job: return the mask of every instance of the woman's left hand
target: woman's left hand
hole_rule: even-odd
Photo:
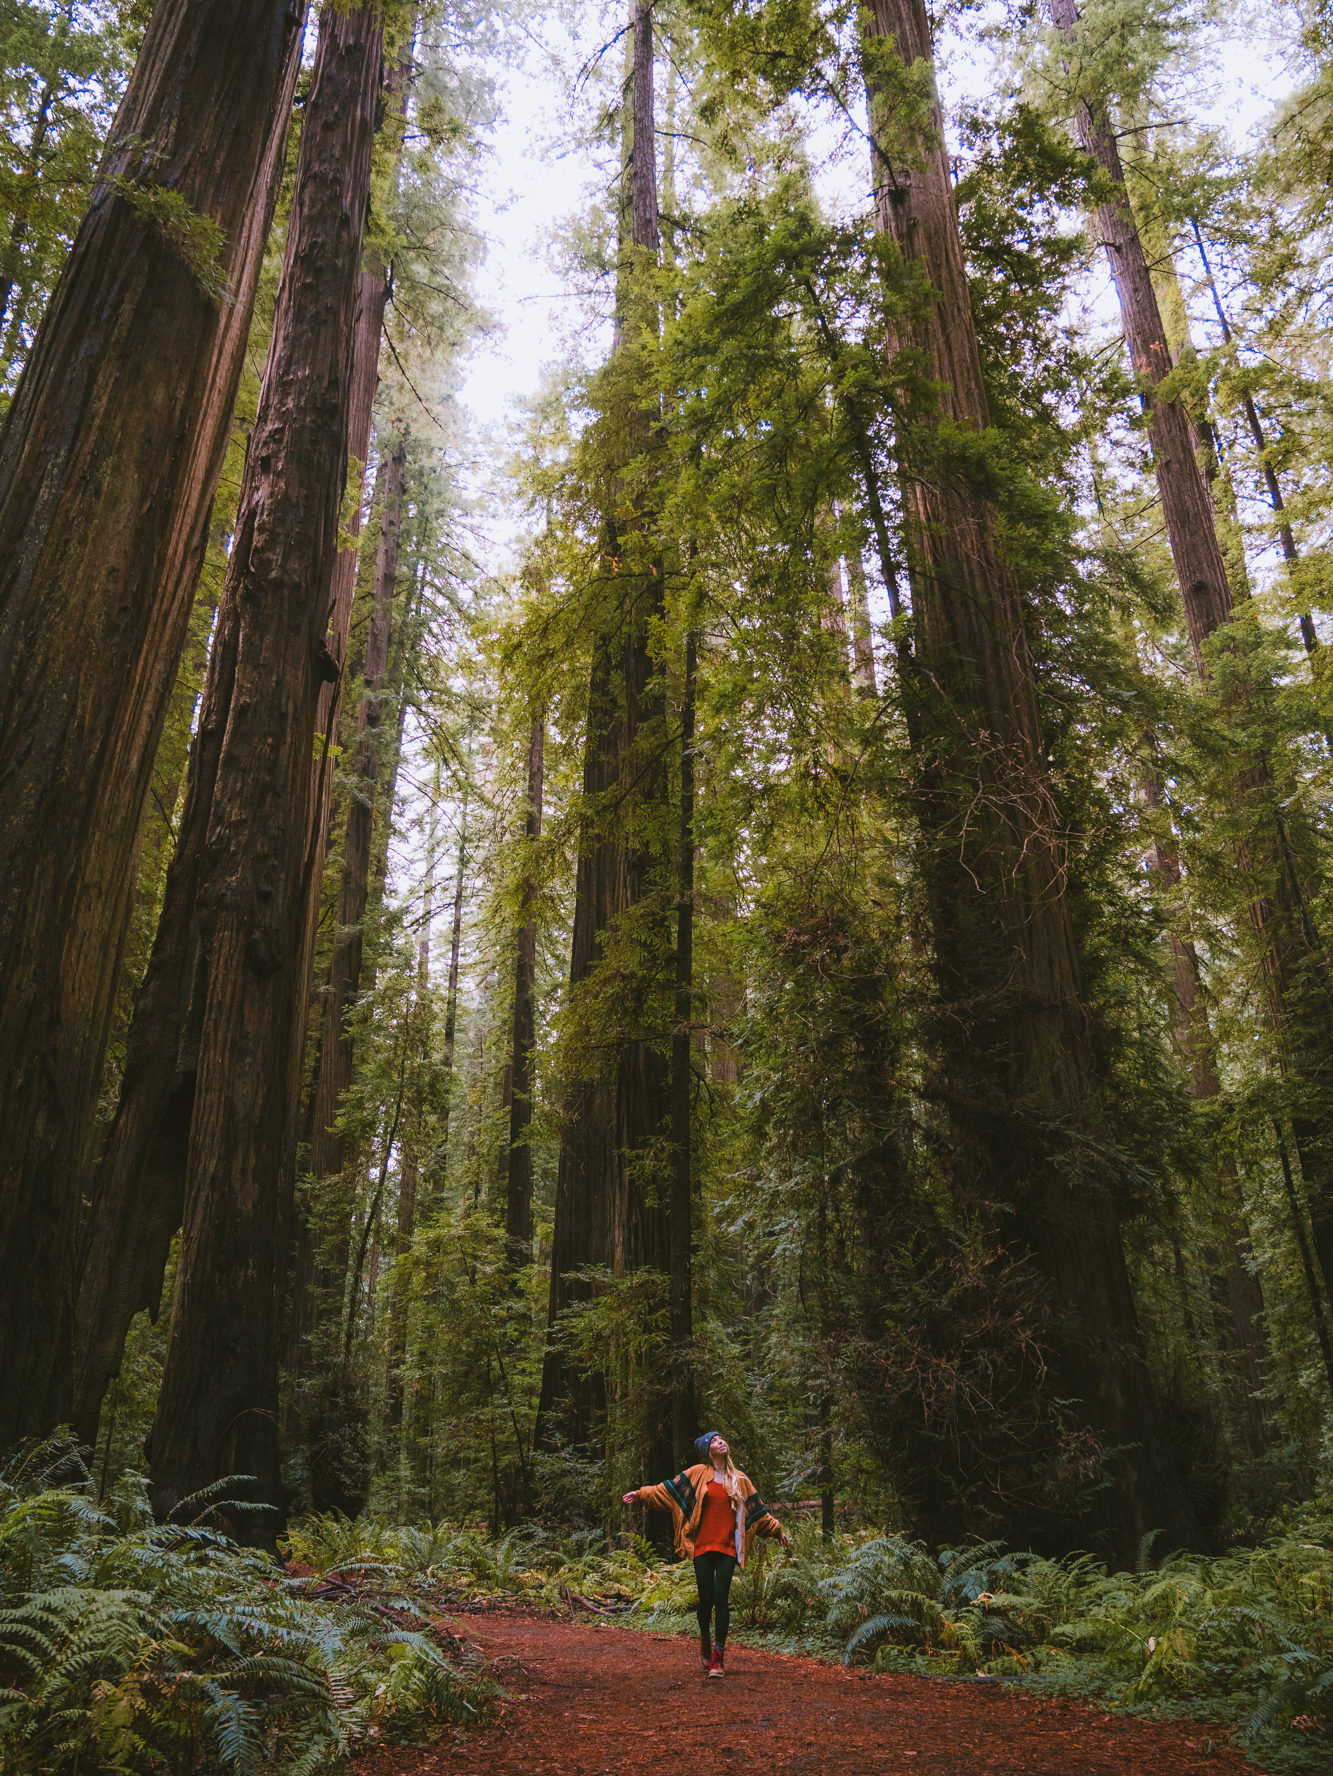
[[[785,1531],[780,1529],[778,1538],[781,1546],[785,1549],[790,1547],[790,1539],[788,1535]]]

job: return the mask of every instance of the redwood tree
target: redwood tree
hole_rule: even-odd
[[[670,1020],[670,945],[666,917],[669,804],[662,734],[665,714],[661,675],[650,648],[663,611],[663,571],[655,551],[646,488],[661,421],[636,388],[642,340],[657,337],[659,321],[651,275],[660,250],[655,154],[653,30],[650,4],[634,0],[625,159],[615,345],[608,371],[607,434],[616,460],[607,485],[588,705],[569,990],[574,1005],[593,1003],[616,945],[630,946],[616,962],[615,1029],[600,1028],[567,1107],[557,1173],[546,1352],[538,1416],[538,1443],[595,1448],[605,1394],[604,1372],[582,1366],[560,1340],[562,1317],[568,1308],[591,1297],[593,1285],[575,1273],[599,1266],[620,1277],[645,1268],[659,1270],[666,1286],[670,1261],[668,1222],[660,1164],[653,1155],[669,1135],[669,1072],[664,1051]],[[673,1464],[669,1389],[650,1387],[643,1457],[654,1472]]]
[[[1150,1528],[1190,1541],[1198,1532],[1167,1447],[1130,1292],[1114,1190],[1093,1122],[1101,1086],[1066,888],[1066,843],[1049,770],[1018,569],[1002,550],[994,495],[965,440],[983,433],[991,420],[969,295],[933,66],[931,37],[923,0],[877,0],[862,16],[875,162],[875,209],[890,259],[922,293],[890,306],[889,326],[906,552],[913,597],[913,649],[904,685],[939,999],[938,1034],[959,1194],[996,1226],[1017,1261],[1026,1255],[1043,1281],[1051,1316],[1046,1336],[1054,1372],[1045,1385],[1070,1401],[1107,1453],[1116,1488],[1105,1515],[1122,1555]]]
[[[45,315],[0,436],[0,755],[5,759],[0,839],[0,1242],[8,1282],[0,1318],[0,1446],[70,1415],[76,1217],[134,886],[136,842],[145,796],[186,633],[211,499],[220,472],[279,175],[299,58],[304,8],[290,0],[158,0],[101,162],[94,198]]]
[[[537,891],[531,872],[531,849],[542,833],[545,721],[539,715],[530,726],[527,760],[524,824],[525,866],[521,896],[522,917],[516,945],[510,1058],[507,1071],[505,1094],[508,1101],[509,1125],[500,1153],[499,1182],[504,1193],[507,1260],[514,1268],[530,1262],[532,1255],[532,1159],[528,1136],[532,1116],[533,1054],[536,1039],[535,1010],[537,927],[533,909]]]
[[[1294,830],[1300,816],[1287,812],[1263,752],[1237,769],[1231,788],[1247,814],[1248,831],[1237,847],[1238,872],[1249,893],[1248,918],[1259,953],[1259,970],[1279,1066],[1292,1087],[1292,1131],[1310,1197],[1315,1252],[1327,1291],[1333,1294],[1333,984],[1328,947],[1316,925]],[[1104,96],[1083,95],[1076,110],[1081,143],[1105,176],[1110,193],[1098,203],[1096,217],[1117,292],[1125,340],[1149,421],[1155,478],[1197,672],[1207,682],[1219,663],[1209,645],[1216,636],[1240,664],[1239,673],[1228,671],[1223,696],[1243,726],[1250,698],[1243,662],[1250,638],[1230,628],[1235,611],[1207,481],[1196,454],[1190,420],[1181,398],[1159,388],[1174,366],[1150,265],[1128,191],[1116,128]],[[1075,36],[1080,18],[1076,0],[1048,0],[1052,21],[1067,39]]]
[[[322,684],[336,671],[341,642],[328,631],[339,509],[346,473],[354,329],[375,126],[381,91],[383,18],[377,7],[325,9],[304,124],[272,341],[246,466],[186,800],[181,842],[163,912],[163,932],[194,960],[176,983],[190,982],[192,1039],[197,1039],[181,1247],[171,1328],[150,1451],[155,1505],[161,1513],[222,1475],[254,1475],[259,1500],[281,1497],[276,1426],[279,1308],[322,842],[311,761]]]
[[[171,1243],[181,1225],[202,1005],[192,989],[199,948],[193,911],[208,803],[204,796],[191,801],[168,878],[168,889],[149,967],[136,998],[117,1110],[93,1174],[89,1209],[80,1246],[75,1333],[74,1425],[85,1442],[93,1443],[106,1386],[119,1369],[128,1331],[136,1313],[158,1314]],[[356,473],[369,455],[389,278],[382,264],[363,267],[359,288],[349,402],[348,457]],[[362,517],[359,501],[346,526],[352,546],[340,549],[333,560],[328,598],[330,646],[340,660],[348,646]],[[311,1296],[312,1248],[303,1236],[298,1243],[290,1347],[298,1346]],[[320,692],[316,734],[331,732],[341,680],[327,675]],[[327,836],[333,773],[316,761],[317,817],[323,843]],[[199,768],[206,771],[221,737],[214,723],[226,720],[226,708],[219,706],[199,733]]]

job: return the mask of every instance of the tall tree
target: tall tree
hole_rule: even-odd
[[[535,909],[537,889],[532,872],[532,849],[541,834],[543,806],[545,720],[540,714],[531,722],[527,758],[524,821],[524,864],[520,903],[520,923],[515,953],[511,1051],[507,1074],[509,1124],[501,1149],[500,1184],[504,1191],[507,1252],[509,1262],[516,1267],[531,1262],[533,1230],[532,1205],[532,1156],[528,1138],[531,1123],[534,1074],[537,932]]]
[[[558,1166],[549,1307],[549,1338],[542,1378],[538,1438],[546,1446],[596,1447],[605,1395],[604,1374],[581,1366],[560,1338],[565,1311],[593,1294],[585,1271],[596,1266],[620,1276],[648,1267],[669,1273],[667,1217],[652,1151],[668,1131],[669,1079],[661,1048],[669,1013],[662,1017],[662,997],[669,992],[669,940],[662,917],[667,791],[662,735],[665,700],[652,646],[663,608],[663,576],[644,495],[644,458],[654,451],[661,421],[638,387],[644,341],[658,337],[659,319],[653,273],[660,251],[653,100],[654,58],[652,13],[648,0],[633,0],[624,132],[621,245],[616,283],[616,342],[609,368],[608,417],[616,462],[608,478],[583,769],[583,824],[579,841],[569,985],[572,1002],[591,1003],[616,944],[629,944],[631,957],[619,961],[614,1030],[604,1029],[567,1108]],[[664,1472],[673,1464],[669,1396],[659,1388],[652,1395],[641,1458]]]
[[[695,746],[698,637],[693,627],[686,634],[681,706],[679,817],[676,868],[675,1024],[672,1034],[670,1097],[671,1175],[669,1203],[669,1294],[668,1327],[671,1346],[671,1434],[675,1452],[685,1451],[692,1441],[697,1409],[690,1348],[693,1338],[693,1181],[694,1177],[693,1104],[695,867]]]
[[[371,897],[374,831],[382,799],[382,688],[389,661],[401,528],[406,495],[407,435],[402,429],[386,441],[377,470],[375,504],[379,518],[368,621],[361,659],[352,665],[363,686],[357,713],[355,747],[345,822],[337,907],[337,932],[330,961],[315,1085],[309,1167],[313,1179],[342,1175],[349,1157],[348,1142],[338,1122],[354,1067],[354,1037],[350,1020],[362,982],[366,916]],[[338,1319],[346,1266],[345,1256],[316,1281],[316,1291]],[[350,1236],[350,1211],[344,1218]]]
[[[1173,355],[1126,179],[1117,130],[1105,94],[1083,92],[1075,113],[1081,143],[1105,176],[1110,192],[1097,205],[1097,221],[1118,295],[1124,336],[1149,420],[1155,478],[1198,676],[1206,682],[1221,675],[1221,695],[1240,724],[1248,725],[1254,700],[1244,661],[1254,639],[1231,626],[1235,610],[1208,485],[1197,456],[1189,414],[1180,396],[1163,387],[1173,368]],[[1236,771],[1231,788],[1245,810],[1247,829],[1236,846],[1237,871],[1249,894],[1247,909],[1280,1070],[1293,1087],[1292,1128],[1310,1199],[1315,1251],[1327,1291],[1333,1291],[1333,979],[1327,947],[1317,926],[1286,798],[1274,785],[1272,763],[1260,739],[1256,757]],[[1077,0],[1048,0],[1052,21],[1067,43],[1077,44],[1080,21]],[[1230,663],[1208,645],[1222,631]]]
[[[245,472],[173,871],[151,970],[196,951],[176,990],[187,986],[198,1047],[192,1094],[181,1251],[162,1387],[151,1442],[154,1500],[161,1512],[222,1474],[253,1474],[260,1500],[281,1498],[276,1429],[278,1317],[322,840],[311,757],[321,686],[337,669],[328,628],[339,509],[345,480],[354,329],[374,133],[381,94],[383,18],[376,6],[324,10],[304,123],[272,342]]]
[[[1190,1541],[1198,1532],[1168,1449],[1131,1296],[1114,1191],[1091,1123],[1101,1086],[1066,888],[1065,836],[1049,770],[1018,568],[1004,553],[994,495],[963,439],[984,435],[991,415],[971,310],[924,0],[878,0],[861,15],[871,116],[876,216],[892,259],[924,292],[891,305],[888,340],[897,389],[897,443],[913,613],[913,652],[905,692],[939,997],[939,1036],[963,1197],[997,1219],[1005,1240],[1031,1256],[1050,1300],[1052,1384],[1095,1430],[1116,1481],[1108,1524],[1122,1555],[1150,1528]]]
[[[349,465],[351,474],[363,476],[371,445],[379,362],[390,279],[382,266],[363,269],[359,296],[349,426]],[[337,1103],[337,1089],[327,1078],[340,1065],[341,1055],[328,1049],[332,1025],[335,1052],[342,1041],[342,1022],[348,1003],[338,992],[345,975],[346,938],[339,932],[330,961],[314,1088],[310,1100],[310,1132],[304,1143],[307,1152],[317,1139],[333,1139],[332,1119],[321,1123],[321,1113],[330,1101]],[[289,1363],[300,1368],[302,1347],[312,1330],[320,1294],[310,1200],[304,1191],[298,1197],[286,1348]],[[356,587],[364,498],[356,500],[347,527],[347,546],[339,551],[332,579],[330,631],[334,636],[349,636]],[[330,733],[335,699],[342,715],[341,681],[327,683],[322,690],[317,732]],[[320,807],[317,816],[327,836],[334,803],[334,774],[319,770]],[[356,678],[356,660],[344,659],[344,677]],[[337,999],[337,1019],[330,1017],[329,1006]]]
[[[107,1384],[119,1367],[130,1325],[139,1311],[157,1316],[171,1243],[181,1224],[190,1123],[197,1069],[200,1004],[183,978],[198,962],[197,929],[191,916],[200,850],[182,843],[168,904],[172,914],[159,927],[151,966],[136,997],[120,1097],[93,1179],[79,1257],[75,1346],[74,1424],[83,1440],[92,1443]],[[349,401],[349,469],[359,477],[369,455],[382,335],[391,278],[379,259],[365,265],[360,276]],[[329,594],[328,638],[332,654],[345,668],[341,677],[328,674],[321,686],[315,733],[327,737],[341,705],[341,682],[360,677],[361,662],[344,658],[348,648],[362,518],[358,499],[347,522],[347,542],[334,559]],[[298,1347],[312,1300],[313,1250],[305,1237],[298,1240],[289,1346]],[[318,758],[313,763],[321,844],[327,840],[334,775]],[[387,79],[396,144],[405,84],[401,60]],[[308,1233],[302,1216],[299,1235]]]
[[[73,1292],[78,1194],[92,1134],[122,946],[130,917],[140,817],[186,631],[280,173],[302,37],[303,9],[287,0],[159,0],[102,158],[95,193],[35,341],[0,437],[0,753],[5,759],[0,865],[0,1243],[10,1281],[0,1315],[0,1446],[67,1417],[71,1409]]]

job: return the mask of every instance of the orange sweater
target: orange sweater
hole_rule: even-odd
[[[668,1482],[638,1488],[636,1501],[652,1507],[670,1510],[672,1514],[677,1552],[692,1559],[709,1481],[715,1474],[711,1464],[702,1463],[689,1466]],[[743,1568],[755,1535],[778,1537],[782,1531],[776,1519],[768,1512],[751,1481],[744,1473],[737,1471],[737,1489],[740,1496],[736,1510],[736,1551],[739,1565]]]

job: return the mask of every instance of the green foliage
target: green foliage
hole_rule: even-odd
[[[229,1772],[299,1776],[339,1765],[352,1750],[385,1731],[401,1734],[486,1719],[497,1691],[492,1680],[434,1625],[412,1574],[384,1563],[356,1560],[357,1586],[329,1584],[285,1572],[264,1555],[239,1548],[207,1525],[227,1483],[183,1505],[176,1521],[154,1525],[139,1476],[125,1474],[104,1506],[96,1505],[71,1447],[54,1440],[17,1456],[0,1477],[0,1765],[7,1776],[103,1771],[155,1776],[206,1767]],[[328,1564],[323,1579],[349,1570]]]
[[[122,92],[149,9],[147,0],[115,0],[94,6],[58,4],[55,0],[9,0],[0,9],[0,280],[0,400],[11,393],[40,315],[88,204],[103,138]]]
[[[1087,1697],[1116,1709],[1209,1719],[1267,1769],[1312,1773],[1321,1768],[1320,1740],[1333,1726],[1333,1561],[1326,1515],[1311,1513],[1262,1545],[1213,1559],[1174,1554],[1134,1572],[1112,1572],[1088,1554],[1053,1560],[986,1542],[933,1552],[898,1533],[841,1534],[828,1544],[810,1523],[794,1524],[790,1551],[759,1540],[733,1588],[733,1631],[743,1639],[870,1665],[876,1672],[1019,1679],[1030,1687]],[[682,1628],[692,1619],[696,1590],[688,1562],[662,1565],[637,1544],[612,1552],[527,1534],[494,1541],[444,1524],[412,1531],[377,1520],[319,1519],[296,1526],[286,1544],[291,1556],[326,1577],[372,1571],[411,1572],[456,1608],[510,1600],[582,1619],[611,1618],[654,1632]]]

